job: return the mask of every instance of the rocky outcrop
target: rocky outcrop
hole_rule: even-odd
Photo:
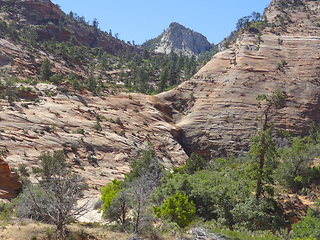
[[[174,166],[181,166],[188,157],[179,142],[179,129],[169,121],[165,121],[161,113],[153,107],[157,100],[144,95],[131,93],[130,97],[124,93],[113,96],[109,93],[110,97],[95,97],[85,91],[81,95],[67,94],[60,94],[50,97],[40,97],[40,103],[24,102],[18,103],[14,106],[8,106],[7,101],[0,100],[1,117],[0,126],[0,150],[6,146],[10,153],[5,160],[14,168],[23,163],[29,168],[39,165],[37,158],[43,151],[64,150],[69,163],[73,165],[74,172],[83,175],[90,186],[101,187],[115,178],[120,179],[129,171],[129,163],[131,158],[139,158],[142,151],[146,149],[148,142],[152,143],[157,154],[162,157],[162,164],[168,169]],[[38,92],[42,92],[46,89],[55,90],[50,84],[39,84],[35,86]],[[100,117],[101,131],[95,131],[97,113]]]
[[[155,52],[163,53],[168,54],[172,51],[178,54],[182,53],[182,55],[191,57],[193,55],[197,55],[203,52],[208,51],[213,47],[208,41],[206,37],[179,24],[173,21],[165,32],[161,34],[161,39],[155,48]]]
[[[182,145],[188,154],[195,152],[207,158],[222,156],[248,149],[248,140],[260,126],[255,120],[256,116],[260,116],[265,106],[256,100],[257,94],[267,94],[271,95],[273,91],[280,90],[285,94],[285,106],[272,110],[271,119],[276,125],[284,130],[289,130],[299,134],[307,133],[311,122],[320,122],[320,93],[319,71],[320,65],[319,56],[320,36],[317,24],[320,19],[319,2],[310,1],[305,3],[310,11],[299,9],[299,7],[287,7],[282,11],[280,6],[271,4],[265,12],[270,25],[262,31],[261,40],[258,36],[244,31],[232,45],[226,50],[217,54],[189,81],[183,83],[173,90],[158,95],[162,102],[173,109],[172,119],[175,119],[174,124],[180,128],[183,134]],[[290,18],[290,22],[285,19],[286,29],[282,28],[277,16],[286,14]],[[271,28],[272,22],[275,26]]]
[[[226,42],[227,43],[231,44],[231,41],[236,39],[238,35],[238,31],[234,30],[236,31],[233,31],[225,38],[217,45],[218,49],[219,52],[226,49],[225,44],[226,46]]]
[[[10,199],[16,197],[17,193],[17,192],[22,186],[22,185],[16,173],[12,172],[8,165],[0,155],[0,199]]]

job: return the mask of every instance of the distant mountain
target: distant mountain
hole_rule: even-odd
[[[214,46],[208,42],[207,38],[201,34],[185,27],[178,23],[174,22],[170,24],[168,29],[156,38],[150,40],[145,42],[142,46],[143,47],[156,52],[169,54],[172,50],[173,51],[178,54],[182,53],[182,55],[187,56],[198,55],[202,52],[209,51]]]

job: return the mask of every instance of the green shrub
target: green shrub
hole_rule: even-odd
[[[25,164],[19,164],[18,169],[19,172],[21,176],[25,177],[29,177],[30,175],[30,174]]]
[[[95,157],[89,156],[87,158],[89,163],[93,166],[98,165],[97,159]]]
[[[281,227],[285,227],[287,223],[286,222],[283,217],[278,216],[275,211],[276,207],[276,202],[272,199],[264,199],[257,201],[253,198],[248,198],[243,202],[239,203],[230,211],[233,217],[234,224],[233,227],[238,228],[244,227],[245,229],[253,231],[258,230],[266,230],[270,228],[273,229],[278,229]]]
[[[162,185],[154,192],[153,197],[154,201],[160,204],[165,201],[167,197],[171,197],[178,191],[182,194],[187,194],[189,198],[195,205],[197,217],[203,218],[205,220],[209,220],[221,218],[225,218],[228,225],[233,223],[232,215],[230,212],[237,204],[243,202],[252,195],[252,192],[254,188],[254,182],[251,180],[243,180],[243,170],[226,168],[227,169],[220,172],[216,171],[208,170],[197,171],[192,175],[177,172],[169,173],[162,180]]]
[[[316,177],[316,173],[318,172],[318,167],[310,167],[313,163],[313,159],[319,155],[320,151],[320,146],[309,143],[308,137],[304,138],[298,137],[292,141],[291,147],[283,148],[278,150],[280,156],[282,161],[281,161],[277,170],[276,171],[276,175],[280,184],[289,188],[295,191],[299,190],[304,187],[309,187],[311,178]]]
[[[190,203],[188,197],[186,194],[180,194],[178,191],[173,197],[169,197],[160,208],[155,206],[154,205],[153,210],[157,217],[160,218],[167,219],[173,222],[175,222],[181,227],[185,227],[191,223],[194,216],[195,210],[195,206],[192,201]]]
[[[29,238],[32,240],[36,240],[37,238],[37,236],[35,235],[33,235]]]
[[[152,144],[149,142],[146,150],[142,152],[141,157],[140,159],[131,158],[130,165],[131,171],[125,175],[125,181],[128,182],[132,182],[136,179],[140,178],[147,170],[153,170],[148,168],[152,165],[152,162],[155,157],[156,157],[156,153],[154,149]],[[158,172],[154,174],[159,174],[159,172]]]
[[[78,149],[78,145],[75,143],[73,143],[71,144],[71,148],[73,151],[77,151]]]
[[[52,227],[47,227],[45,231],[46,235],[47,235],[48,239],[51,239],[53,235],[54,232]]]
[[[81,164],[81,163],[79,159],[80,158],[74,157],[73,160],[74,163],[80,166]]]
[[[197,171],[204,170],[207,164],[207,161],[200,156],[194,153],[192,153],[190,157],[186,160],[185,169],[188,172],[186,173],[192,174],[196,172]]]
[[[85,133],[84,129],[80,128],[79,128],[75,131],[73,132],[79,134],[84,134]]]
[[[7,156],[8,150],[6,148],[2,148],[0,151],[0,156]]]
[[[119,117],[117,117],[116,122],[117,124],[122,125],[122,123]]]
[[[295,238],[308,239],[320,239],[320,215],[319,208],[320,202],[318,199],[317,201],[317,210],[312,210],[309,208],[306,216],[302,218],[302,220],[292,226],[293,232]]]
[[[29,104],[23,103],[22,102],[21,106],[28,109],[29,108],[28,105]]]
[[[60,84],[62,82],[62,78],[63,78],[62,74],[54,74],[54,75],[49,77],[49,81],[54,83],[55,84]]]
[[[102,128],[99,120],[97,118],[95,125],[94,124],[94,129],[99,132],[102,131]]]
[[[101,198],[103,202],[102,211],[103,209],[103,214],[105,215],[107,214],[107,210],[110,206],[114,198],[121,189],[121,185],[120,184],[121,182],[114,179],[111,183],[107,183],[106,186],[100,189],[101,195],[102,193]]]

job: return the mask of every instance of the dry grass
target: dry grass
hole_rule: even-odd
[[[47,232],[47,229],[50,228],[54,229],[54,227],[50,225],[31,222],[31,223],[22,224],[18,222],[15,223],[13,222],[6,223],[3,221],[0,228],[0,240],[15,240],[46,239],[50,239]],[[68,229],[72,237],[61,237],[58,239],[71,239],[78,240],[93,239],[100,240],[104,239],[123,240],[127,239],[128,235],[124,233],[107,231],[100,227],[95,228],[85,227],[77,225],[69,225]],[[56,233],[52,233],[51,239],[56,239]]]
[[[57,240],[55,239],[63,240],[61,239],[84,240],[90,239],[99,240],[125,240],[132,236],[122,232],[118,232],[104,229],[103,227],[93,227],[89,225],[85,225],[73,224],[68,226],[69,236],[57,238],[55,232],[49,238],[47,228],[55,229],[52,225],[45,224],[41,224],[33,221],[27,220],[23,220],[21,223],[18,219],[6,221],[4,220],[0,221],[0,240],[29,240],[33,239],[42,240]],[[167,234],[163,235],[159,234],[158,235],[150,234],[144,234],[140,236],[144,239],[157,240],[172,240],[178,237]]]

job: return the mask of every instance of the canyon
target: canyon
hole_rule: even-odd
[[[239,155],[248,150],[250,138],[261,125],[254,119],[262,114],[265,105],[256,100],[257,95],[262,94],[270,95],[275,91],[282,91],[285,97],[284,104],[271,112],[270,121],[274,122],[276,127],[302,135],[308,133],[310,123],[314,122],[318,123],[320,118],[319,99],[320,39],[318,23],[319,23],[320,6],[318,1],[305,1],[303,6],[282,9],[277,1],[273,0],[263,15],[268,19],[268,26],[262,29],[260,37],[253,31],[239,31],[238,36],[230,45],[228,49],[218,53],[189,80],[182,83],[172,90],[152,96],[137,93],[119,92],[113,95],[109,89],[104,96],[94,96],[89,91],[74,92],[70,89],[69,93],[58,93],[53,96],[45,96],[44,92],[49,90],[55,93],[57,86],[46,83],[39,83],[34,86],[20,83],[34,91],[20,92],[21,101],[11,107],[6,100],[0,100],[0,130],[0,147],[8,150],[4,160],[12,168],[17,168],[19,164],[24,164],[29,168],[38,164],[37,158],[43,151],[64,150],[74,172],[82,175],[96,191],[114,178],[122,179],[129,170],[130,158],[138,158],[149,142],[153,144],[158,155],[163,159],[162,163],[166,169],[182,166],[190,154],[194,152],[209,160],[213,158]],[[2,38],[0,43],[1,67],[10,69],[9,56],[13,54],[15,58],[15,64],[12,68],[12,72],[22,79],[39,74],[39,68],[43,59],[49,58],[54,72],[66,74],[70,71],[60,58],[40,50],[34,50],[35,59],[26,58],[26,48]],[[62,14],[50,2],[38,3],[46,16],[48,5],[53,17]],[[88,45],[101,46],[111,52],[117,50],[101,43],[83,38]],[[94,131],[97,113],[101,119],[102,132]],[[279,16],[287,16],[285,29],[281,25]],[[33,8],[35,3],[22,2],[25,9]],[[77,73],[85,74],[84,68],[77,67]],[[23,62],[25,69],[19,74],[19,65]],[[5,164],[6,175],[14,176]],[[10,198],[13,196],[5,193],[3,198]],[[120,49],[125,43],[115,45]],[[30,101],[37,98],[39,102]]]

